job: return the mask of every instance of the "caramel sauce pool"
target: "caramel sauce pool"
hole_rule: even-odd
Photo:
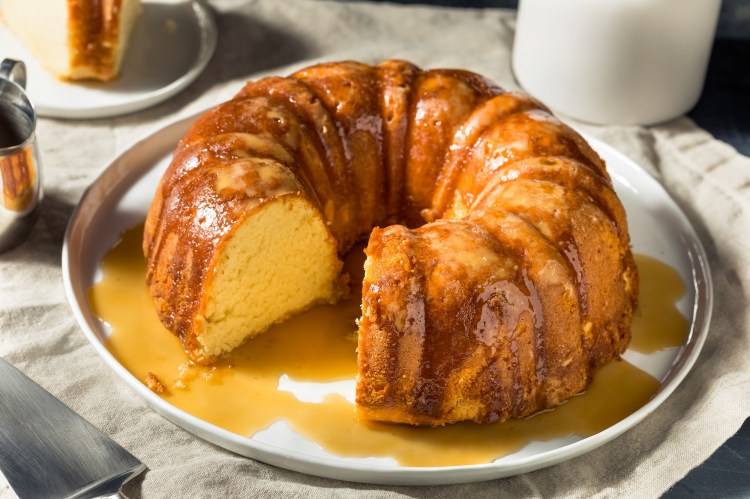
[[[159,395],[173,405],[204,420],[241,435],[250,436],[283,419],[294,430],[333,454],[349,457],[392,457],[404,466],[444,466],[486,463],[519,450],[530,442],[579,435],[584,437],[597,433],[633,413],[651,399],[661,385],[656,379],[623,360],[601,367],[589,389],[553,410],[525,419],[485,425],[461,423],[438,428],[424,428],[356,421],[354,405],[339,395],[330,395],[319,403],[299,401],[291,392],[279,389],[279,381],[283,374],[293,381],[322,383],[356,378],[356,319],[360,313],[358,297],[333,306],[318,306],[275,327],[245,344],[230,356],[210,368],[190,364],[177,338],[163,328],[157,317],[145,284],[145,263],[141,252],[142,226],[124,232],[123,239],[103,258],[103,280],[89,289],[88,298],[94,313],[112,326],[112,333],[106,345],[119,362],[141,381],[158,379],[164,390]],[[688,324],[673,304],[685,291],[677,272],[652,258],[637,256],[641,285],[640,307],[633,326],[633,347],[645,353],[685,343]],[[347,263],[349,269],[360,268],[365,255],[353,251]]]

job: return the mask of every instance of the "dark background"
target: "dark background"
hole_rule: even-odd
[[[750,156],[750,0],[723,0],[720,15],[703,93],[698,103],[688,114],[699,126],[713,134],[716,138],[730,144],[745,156]],[[692,471],[665,494],[662,498],[671,499],[687,497],[710,498],[750,498],[750,419],[747,419],[737,434],[716,451],[707,461]],[[473,8],[517,8],[518,0],[387,0],[394,3],[435,5],[439,6]],[[684,4],[687,8],[691,2],[685,0]]]

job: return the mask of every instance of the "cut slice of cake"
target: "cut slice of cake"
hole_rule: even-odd
[[[61,79],[95,79],[105,81],[113,79],[118,75],[133,27],[141,9],[140,0],[0,0],[0,18],[4,23],[41,65]]]
[[[222,243],[213,271],[206,277],[204,305],[195,322],[198,343],[197,356],[207,359],[217,358],[233,350],[250,338],[316,304],[330,304],[339,301],[345,288],[340,279],[342,263],[337,256],[336,245],[317,209],[304,197],[289,195],[263,203]]]

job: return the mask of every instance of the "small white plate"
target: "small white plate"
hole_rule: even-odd
[[[107,328],[92,312],[86,298],[86,290],[95,282],[102,258],[125,229],[143,221],[159,180],[178,141],[195,117],[172,124],[139,142],[113,161],[87,191],[70,220],[63,245],[62,266],[67,296],[76,317],[85,334],[110,368],[162,415],[193,434],[231,451],[281,467],[314,475],[368,483],[426,485],[488,480],[523,473],[555,464],[583,454],[612,440],[641,421],[658,407],[675,389],[693,365],[706,338],[712,307],[712,285],[706,256],[700,242],[686,217],[658,182],[630,160],[607,145],[588,136],[588,141],[606,161],[616,189],[627,211],[634,251],[657,259],[676,269],[688,290],[677,306],[690,322],[689,339],[684,346],[646,355],[627,351],[624,358],[661,381],[661,387],[654,397],[638,411],[601,432],[588,438],[571,438],[534,442],[518,452],[487,464],[444,467],[405,467],[385,459],[340,457],[327,452],[280,422],[250,437],[235,434],[199,419],[171,405],[150,390],[122,366],[106,348]]]
[[[209,61],[215,49],[217,39],[216,26],[209,8],[200,0],[144,0],[142,13],[135,26],[119,77],[111,82],[69,82],[58,79],[42,67],[11,33],[6,26],[0,23],[0,56],[23,60],[26,64],[28,75],[27,90],[39,116],[76,119],[109,117],[137,111],[155,105],[178,93],[198,77]]]

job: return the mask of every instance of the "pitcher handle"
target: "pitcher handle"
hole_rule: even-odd
[[[25,89],[27,79],[26,68],[24,62],[8,58],[5,58],[0,64],[0,78],[5,78],[15,83]]]

